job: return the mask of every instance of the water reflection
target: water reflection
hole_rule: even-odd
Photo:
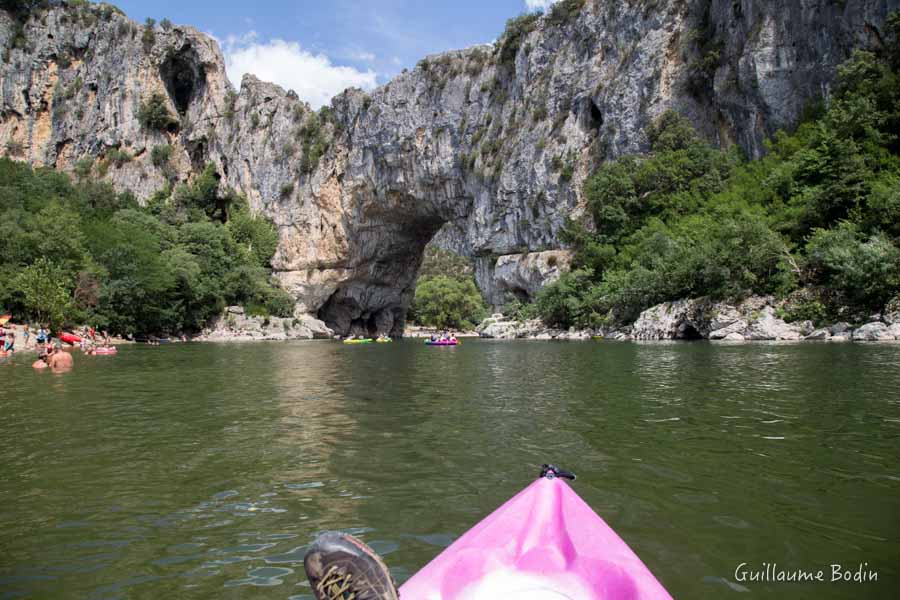
[[[553,344],[466,341],[460,348],[427,348],[415,342],[367,346],[315,343],[127,348],[114,360],[82,357],[66,379],[47,379],[11,364],[0,397],[0,519],[5,541],[0,569],[2,597],[140,598],[236,595],[308,598],[301,560],[315,532],[335,528],[358,533],[384,555],[401,581],[533,477],[539,464],[550,459],[578,471],[577,491],[625,537],[677,597],[720,597],[750,591],[757,597],[782,598],[780,587],[732,582],[735,565],[743,561],[776,560],[801,566],[867,560],[890,582],[900,561],[900,479],[895,471],[900,454],[899,346],[885,345]],[[792,598],[841,598],[843,588],[792,589]]]

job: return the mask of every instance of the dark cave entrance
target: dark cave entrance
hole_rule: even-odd
[[[528,291],[520,287],[505,286],[500,290],[504,300],[504,304],[512,302],[518,302],[523,304],[527,304],[531,300],[531,296],[529,295]]]
[[[589,113],[591,122],[594,128],[598,129],[602,126],[604,121],[602,112],[595,102],[591,99]]]
[[[683,323],[679,328],[677,339],[688,341],[695,341],[704,339],[698,330],[690,323]]]
[[[206,84],[206,74],[195,49],[188,44],[176,52],[170,52],[160,66],[160,74],[169,95],[172,99],[180,115],[186,114],[192,102],[204,92]]]
[[[582,129],[586,131],[597,130],[601,129],[604,123],[604,119],[602,111],[592,97],[586,97],[579,103],[578,118]]]

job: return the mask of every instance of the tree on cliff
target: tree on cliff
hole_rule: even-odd
[[[883,46],[875,51],[857,51],[840,68],[833,98],[817,118],[801,124],[793,134],[778,133],[769,145],[769,154],[760,160],[745,162],[734,149],[717,150],[697,136],[686,120],[669,111],[646,131],[651,145],[648,156],[626,156],[602,166],[585,182],[584,195],[590,208],[589,223],[569,223],[566,238],[575,251],[574,271],[542,291],[535,304],[542,317],[551,324],[593,326],[611,321],[628,322],[653,304],[688,297],[708,296],[715,299],[738,299],[752,293],[786,296],[801,286],[805,300],[789,309],[788,319],[813,314],[839,319],[864,318],[900,294],[900,120],[900,12],[888,18]]]
[[[32,12],[38,9],[44,9],[52,6],[61,4],[60,0],[0,0],[0,9],[4,10],[20,18],[26,18]]]

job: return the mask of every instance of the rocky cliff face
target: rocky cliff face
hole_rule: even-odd
[[[298,312],[316,313],[339,333],[369,328],[400,333],[424,246],[431,240],[475,259],[478,283],[494,303],[505,294],[529,296],[539,287],[543,252],[560,248],[558,234],[567,217],[582,210],[581,183],[599,161],[645,148],[644,127],[668,108],[686,114],[705,135],[721,144],[739,144],[750,156],[762,153],[762,141],[778,129],[792,125],[810,103],[826,97],[836,68],[856,45],[878,44],[880,24],[900,0],[788,1],[653,0],[622,2],[564,0],[545,17],[521,20],[495,44],[431,56],[371,94],[351,89],[335,98],[329,110],[316,115],[291,92],[247,76],[236,94],[225,76],[222,56],[214,41],[189,27],[146,29],[105,5],[60,7],[34,14],[20,27],[0,10],[2,120],[0,134],[3,151],[34,163],[73,171],[84,157],[96,158],[92,173],[145,198],[171,181],[185,180],[206,162],[213,162],[223,182],[247,195],[253,209],[270,217],[278,225],[281,240],[274,264],[279,280],[298,297]],[[178,123],[159,133],[142,128],[137,117],[141,104],[154,92],[160,92]],[[172,159],[153,165],[153,147],[172,145]]]

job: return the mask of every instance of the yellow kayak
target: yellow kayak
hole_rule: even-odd
[[[385,339],[383,338],[375,339],[376,343],[392,343],[393,341],[393,339],[389,338]]]
[[[353,339],[343,340],[344,345],[345,344],[368,344],[373,342],[373,340],[368,338],[364,339]]]

